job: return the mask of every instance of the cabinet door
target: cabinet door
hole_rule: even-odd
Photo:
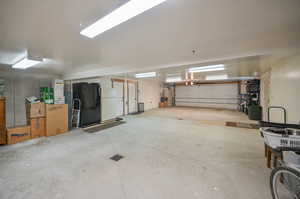
[[[0,144],[6,144],[6,133],[5,129],[6,131],[5,126],[6,126],[5,123],[6,123],[5,116],[5,102],[4,100],[0,100]]]
[[[0,129],[5,126],[5,104],[3,100],[0,100]]]

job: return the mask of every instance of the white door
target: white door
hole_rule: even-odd
[[[113,86],[112,88],[110,83],[109,87],[105,87],[103,84],[102,91],[102,119],[103,121],[112,119],[123,115],[123,83],[117,82],[113,82]]]
[[[128,83],[128,111],[129,115],[131,113],[136,113],[137,111],[137,94],[136,83]]]

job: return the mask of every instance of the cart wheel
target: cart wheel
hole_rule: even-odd
[[[278,167],[272,171],[270,179],[270,184],[271,192],[273,199],[300,199],[300,172],[296,170],[289,167]]]

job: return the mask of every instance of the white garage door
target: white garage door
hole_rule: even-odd
[[[188,86],[176,86],[176,91],[175,96],[176,106],[186,106],[195,107],[216,108],[233,109],[237,109],[238,99],[238,84],[206,84],[208,85],[202,84],[204,85]]]

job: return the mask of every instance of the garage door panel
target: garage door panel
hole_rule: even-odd
[[[195,103],[208,103],[225,104],[237,104],[238,100],[234,98],[223,98],[225,99],[220,98],[216,99],[218,98],[176,98],[177,102],[178,104],[178,102]]]
[[[206,103],[190,103],[178,102],[180,103],[176,103],[176,106],[190,107],[194,107],[209,108],[226,109],[232,110],[236,110],[237,108],[237,106],[236,105],[226,104],[222,104]]]
[[[238,84],[215,84],[213,85],[188,86],[176,86],[176,106],[184,106],[199,107],[216,108],[233,109],[237,109],[238,99]]]

